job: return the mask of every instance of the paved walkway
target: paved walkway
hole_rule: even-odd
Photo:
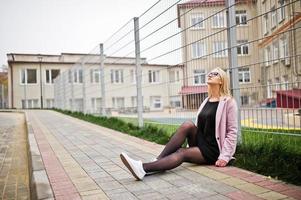
[[[145,177],[144,181],[136,181],[122,163],[119,157],[120,152],[124,151],[134,158],[144,161],[148,161],[155,157],[162,150],[163,146],[159,145],[136,138],[108,129],[101,127],[51,111],[44,111],[37,110],[33,111],[27,111],[29,121],[38,144],[50,183],[56,199],[127,199],[174,199],[242,199],[246,200],[251,199],[301,199],[301,188],[296,186],[290,185],[259,175],[233,167],[219,168],[211,166],[198,166],[186,163],[175,169],[167,172]]]
[[[20,113],[0,113],[0,199],[29,199],[29,172],[28,168],[27,145],[27,138],[26,134],[24,114]]]

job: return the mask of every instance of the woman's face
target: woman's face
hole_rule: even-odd
[[[207,84],[221,84],[221,78],[220,74],[216,71],[212,70],[214,71],[209,72],[207,75]]]

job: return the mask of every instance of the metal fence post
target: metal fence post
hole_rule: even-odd
[[[57,79],[54,79],[53,88],[53,92],[54,90],[53,95],[54,93],[54,97],[53,100],[54,98],[53,107],[56,108],[57,108],[56,103],[56,98],[57,94],[56,96],[57,88],[56,87]]]
[[[140,18],[136,17],[134,19],[134,28],[135,44],[135,48],[136,66],[136,71],[137,89],[137,105],[138,119],[138,123],[139,127],[143,127],[143,115],[142,117],[143,111],[142,92],[141,82],[142,72],[141,65],[140,60],[141,62],[140,55],[140,47],[139,28],[139,19]]]
[[[85,79],[86,81],[85,74],[85,70],[84,63],[83,60],[81,64],[82,74],[82,87],[83,103],[83,113],[86,114],[86,84]]]
[[[73,113],[74,109],[74,75],[72,69],[68,70],[68,82],[70,82],[71,86],[71,110]],[[72,80],[69,80],[70,79]]]
[[[61,109],[62,109],[61,104],[61,76],[59,76],[58,79],[58,108]]]
[[[65,80],[65,76],[63,73],[62,77],[63,89],[63,107],[65,111],[66,109],[66,85]]]
[[[106,101],[105,90],[105,76],[104,72],[105,74],[104,63],[104,52],[103,45],[102,42],[99,46],[100,50],[100,67],[101,83],[101,105],[102,109],[101,110],[101,114],[102,116],[106,116],[106,104],[105,99]]]
[[[238,108],[240,108],[240,92],[239,87],[238,68],[237,53],[237,49],[236,44],[237,46],[236,27],[235,12],[235,8],[234,3],[235,5],[235,0],[228,0],[226,1],[227,11],[227,31],[228,38],[229,54],[228,59],[229,57],[229,63],[230,81],[231,85],[232,93],[237,103]],[[240,109],[238,109],[238,144],[242,144],[241,128],[241,124]]]

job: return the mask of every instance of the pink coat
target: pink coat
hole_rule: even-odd
[[[236,149],[237,137],[238,128],[237,111],[237,105],[235,99],[230,97],[222,96],[220,99],[216,113],[216,126],[215,131],[216,139],[220,152],[220,154],[218,158],[219,159],[225,160],[227,162],[232,159]],[[198,110],[196,119],[195,124],[197,127],[197,119],[199,114],[209,98],[206,98],[202,103],[199,108]]]

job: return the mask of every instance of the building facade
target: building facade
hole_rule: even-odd
[[[225,1],[211,1],[190,1],[186,3],[178,5],[179,27],[183,30],[182,35],[183,50],[184,74],[187,78],[184,82],[184,86],[182,91],[183,97],[183,106],[194,109],[198,107],[203,100],[207,96],[206,81],[206,74],[217,66],[225,70],[229,70],[228,60],[227,39],[228,35],[227,30],[227,22]],[[256,4],[249,1],[242,1],[236,5],[236,19],[238,64],[240,88],[247,88],[251,86],[258,85],[258,81],[260,73],[260,69],[247,65],[254,60],[258,60],[257,48],[249,42],[257,38],[257,32],[249,31],[258,24],[247,20],[256,16]],[[258,91],[252,91],[241,89],[241,99],[242,105],[249,104],[253,104],[257,101],[259,96]],[[194,89],[196,93],[189,93],[193,91]]]
[[[250,0],[235,1],[235,13],[237,45],[237,56],[239,79],[239,86],[232,88],[240,90],[241,100],[241,106],[256,106],[261,102],[276,98],[277,91],[282,90],[297,91],[292,88],[300,88],[300,49],[301,41],[300,19],[301,15],[300,6],[300,2],[296,1],[280,0],[267,1],[267,0],[254,1]],[[206,73],[216,67],[220,67],[228,72],[229,67],[228,48],[227,16],[227,8],[224,0],[211,0],[207,1],[194,0],[178,5],[178,25],[182,31],[182,37],[184,72],[185,81],[182,91],[184,107],[196,109],[206,96],[207,90],[205,86]]]
[[[51,108],[55,106],[64,109],[83,111],[87,113],[100,113],[102,97],[101,96],[100,55],[77,54],[63,53],[59,55],[21,54],[8,54],[9,73],[8,77],[9,85],[9,104],[10,108]],[[146,63],[146,59],[142,59],[142,84],[143,106],[146,111],[154,111],[168,109],[174,107],[180,108],[182,104],[179,92],[182,84],[182,66],[154,65]],[[135,58],[106,57],[104,65],[105,93],[106,108],[112,111],[131,112],[135,112],[137,104],[136,73]],[[79,63],[78,61],[83,57],[87,59]]]
[[[294,103],[288,106],[287,101],[288,98],[298,98],[301,102],[301,96],[299,91],[297,90],[301,88],[301,29],[301,5],[299,1],[280,0],[278,1],[275,0],[271,1],[261,0],[257,2],[257,9],[258,15],[262,15],[258,28],[259,34],[262,39],[258,45],[261,57],[259,58],[262,62],[261,69],[262,67],[262,82],[266,89],[263,92],[265,98],[270,101],[277,101],[277,107],[289,107],[294,108]],[[300,104],[300,101],[296,106]]]

